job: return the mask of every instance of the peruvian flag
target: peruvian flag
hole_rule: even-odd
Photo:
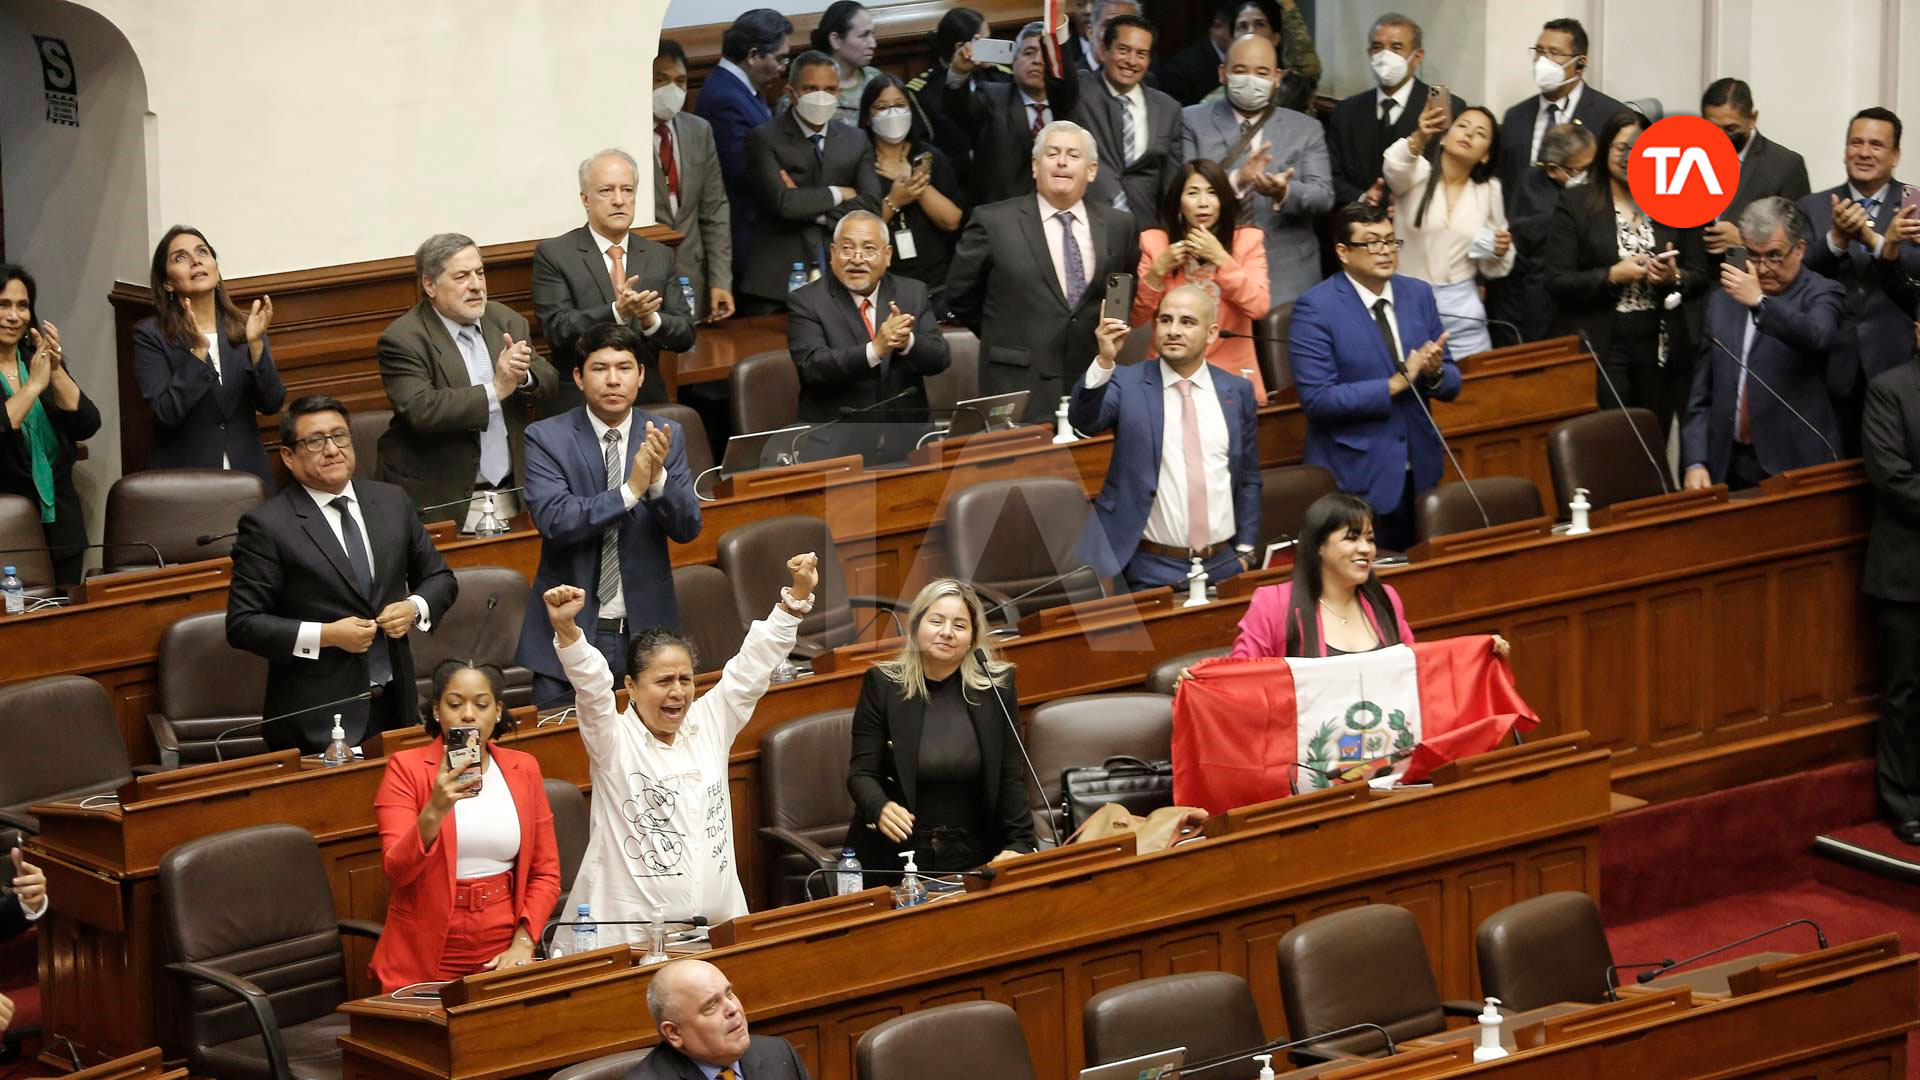
[[[1064,5],[1064,0],[1043,0],[1043,26],[1048,32],[1041,34],[1043,58],[1047,71],[1062,79],[1074,77],[1074,73],[1069,69],[1061,52],[1061,47],[1070,39],[1070,28]]]
[[[1469,636],[1325,658],[1243,659],[1216,658],[1200,662],[1181,684],[1174,704],[1172,752],[1175,803],[1217,812],[1328,786],[1333,774],[1389,758],[1411,758],[1403,779],[1417,782],[1442,763],[1491,750],[1516,727],[1528,731],[1540,722],[1516,691],[1508,663],[1494,655],[1490,636]]]

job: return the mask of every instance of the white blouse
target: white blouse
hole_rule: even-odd
[[[479,793],[454,804],[456,856],[456,878],[463,880],[485,878],[513,870],[521,842],[520,826],[515,801],[502,773],[495,763],[488,763]]]
[[[1406,138],[1398,139],[1386,150],[1382,164],[1383,174],[1395,198],[1395,234],[1405,241],[1400,262],[1401,272],[1438,286],[1473,280],[1476,275],[1492,279],[1506,277],[1513,268],[1517,251],[1512,243],[1503,257],[1475,258],[1472,254],[1473,241],[1483,228],[1508,229],[1499,179],[1467,184],[1454,205],[1448,207],[1445,188],[1436,191],[1420,228],[1412,224],[1433,172],[1426,158],[1413,156]]]

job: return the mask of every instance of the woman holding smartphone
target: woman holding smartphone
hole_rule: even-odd
[[[1248,336],[1269,307],[1269,277],[1264,240],[1258,227],[1238,226],[1240,202],[1224,169],[1209,159],[1188,160],[1161,201],[1161,228],[1145,230],[1140,237],[1139,285],[1127,320],[1135,327],[1153,321],[1164,294],[1184,284],[1194,284],[1213,296],[1221,329]],[[1266,390],[1250,336],[1222,337],[1209,350],[1206,359],[1219,368],[1252,381],[1258,403],[1266,400]]]
[[[943,315],[945,284],[953,248],[965,215],[958,179],[946,154],[936,146],[910,102],[905,85],[891,74],[879,73],[867,83],[860,99],[859,126],[868,133],[874,147],[870,166],[856,179],[859,192],[880,201],[880,216],[887,226],[894,255],[888,271],[926,283],[932,310]]]
[[[1491,174],[1499,153],[1499,127],[1490,110],[1473,105],[1454,117],[1446,87],[1434,87],[1414,132],[1388,146],[1382,162],[1383,176],[1394,196],[1396,234],[1405,240],[1400,263],[1402,272],[1430,283],[1455,357],[1465,357],[1492,348],[1479,281],[1504,277],[1512,271],[1516,255],[1503,206],[1500,180]]]
[[[552,816],[538,762],[531,754],[495,745],[493,739],[515,727],[500,700],[505,677],[495,666],[448,659],[436,668],[422,722],[432,742],[391,755],[375,801],[384,870],[392,887],[385,929],[375,948],[370,969],[385,994],[418,983],[456,979],[475,972],[526,964],[559,897],[559,863]]]

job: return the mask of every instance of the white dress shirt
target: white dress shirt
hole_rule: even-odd
[[[209,353],[209,362],[218,387],[224,384],[220,346],[220,335],[219,330],[205,332]],[[228,453],[223,448],[221,465],[221,469],[230,469],[231,465]]]
[[[1474,258],[1472,246],[1484,227],[1502,231],[1508,227],[1499,178],[1490,178],[1483,183],[1467,182],[1455,204],[1449,205],[1443,179],[1417,228],[1414,222],[1428,186],[1434,182],[1433,167],[1426,157],[1412,155],[1408,139],[1400,138],[1387,148],[1382,161],[1382,174],[1394,196],[1396,233],[1405,241],[1400,260],[1401,271],[1436,286],[1472,281],[1478,274],[1494,280],[1510,274],[1518,252],[1511,243],[1505,256]]]
[[[666,122],[667,134],[664,138],[658,133],[658,120],[654,136],[654,141],[656,152],[656,161],[661,160],[661,145],[663,141],[670,143],[673,159],[684,183],[684,169],[682,165],[681,147],[676,126],[671,119]],[[668,207],[670,214],[678,215],[680,198],[670,185],[668,191]]]
[[[489,410],[488,429],[505,423],[502,405],[492,378],[492,364],[482,332],[477,324],[461,324],[435,308],[435,313],[454,342],[456,350],[467,364],[469,378],[484,388]],[[467,329],[473,329],[480,350],[477,357],[470,361],[460,346],[460,335]],[[484,475],[477,466],[475,484],[487,483]],[[531,385],[531,372],[520,384],[520,389]],[[478,363],[486,359],[486,370],[482,371]]]
[[[1387,123],[1390,125],[1398,121],[1405,113],[1416,78],[1409,76],[1399,89],[1390,93],[1382,89],[1377,89],[1373,109],[1375,121],[1379,121],[1382,102],[1393,101],[1394,107],[1388,112]]]
[[[1876,200],[1876,205],[1869,215],[1870,220],[1878,210],[1878,204],[1893,195],[1891,183],[1883,184],[1877,191],[1870,193],[1863,193],[1856,186],[1849,182],[1847,188],[1849,201]],[[1823,238],[1830,253],[1836,256],[1845,255],[1845,246],[1835,246],[1831,241],[1831,227]],[[1868,250],[1870,255],[1877,257],[1880,252],[1880,243],[1876,242]]]
[[[1023,89],[1019,89],[1018,93],[1021,101],[1023,117],[1026,121],[1028,129],[1032,129],[1034,115],[1033,106],[1038,105],[1042,108],[1043,124],[1052,122],[1055,118],[1050,103],[1032,97]]]
[[[1539,106],[1532,136],[1529,164],[1539,159],[1541,141],[1549,127],[1549,108],[1557,104],[1560,110],[1559,123],[1571,123],[1584,89],[1584,80],[1576,82],[1566,96],[1557,103],[1548,100],[1544,94],[1539,95]],[[1596,152],[1604,157],[1608,152],[1607,147],[1596,147]]]
[[[877,280],[872,291],[864,295],[854,293],[849,289],[857,314],[863,302],[871,303],[870,315],[875,332],[888,316],[887,311],[879,307],[877,297],[880,284]],[[878,368],[882,362],[876,343],[869,339],[865,348],[867,362],[870,368]],[[914,340],[913,332],[910,331],[906,344],[895,355],[912,352]]]
[[[612,282],[612,260],[610,249],[617,241],[606,238],[589,225],[588,231],[602,254],[603,269],[607,275],[609,282]],[[643,321],[640,328],[643,336],[650,337],[656,332],[660,324],[660,319],[657,311]],[[631,250],[630,241],[622,244],[622,269],[623,279],[633,276],[630,270],[630,260]],[[612,306],[612,313],[615,320],[623,324],[627,321],[619,310],[617,302]]]
[[[1122,106],[1131,114],[1133,121],[1133,141],[1124,148],[1124,161],[1118,164],[1121,169],[1140,158],[1146,151],[1149,136],[1148,123],[1148,113],[1145,94],[1141,84],[1136,84],[1124,93],[1102,74],[1102,82],[1107,94],[1120,97]]]
[[[1067,294],[1066,255],[1062,240],[1061,225],[1055,218],[1061,212],[1046,201],[1044,195],[1035,195],[1044,234],[1055,272],[1063,294]],[[1063,211],[1072,215],[1072,231],[1081,254],[1083,272],[1086,276],[1085,286],[1091,286],[1096,263],[1089,218],[1083,200]]]
[[[1348,280],[1358,295],[1370,319],[1373,318],[1373,308],[1377,301],[1384,299],[1387,303],[1387,318],[1395,343],[1394,370],[1388,374],[1399,374],[1406,361],[1408,350],[1401,338],[1397,320],[1397,308],[1393,297],[1391,280],[1385,284],[1381,293],[1374,294],[1349,273]]]
[[[623,476],[630,471],[632,452],[628,446],[627,434],[631,419],[631,413],[621,420],[618,427],[609,427],[589,408],[586,413],[603,461],[607,434],[611,430],[618,436],[615,444],[617,457],[623,464]],[[611,600],[600,606],[599,618],[624,618],[627,612],[623,584],[617,581],[615,592]],[[658,498],[664,493],[667,475],[664,461],[658,473],[647,489],[647,499]],[[640,500],[634,495],[629,485],[623,480],[618,486],[625,509],[630,512],[637,506]],[[619,528],[617,522],[608,528]]]
[[[1188,544],[1185,443],[1182,420],[1183,398],[1178,387],[1181,378],[1165,360],[1158,361],[1163,389],[1162,444],[1155,497],[1143,536],[1153,543],[1184,549]],[[1230,464],[1230,436],[1225,415],[1212,382],[1211,365],[1202,363],[1190,378],[1206,476],[1209,521],[1207,531],[1209,545],[1233,538],[1236,528]],[[1097,389],[1110,381],[1114,370],[1095,362],[1087,368],[1085,383],[1088,389]]]
[[[355,493],[350,480],[339,494],[331,494],[302,485],[303,489],[319,508],[343,553],[345,541],[339,512],[331,504],[337,498],[344,496],[350,499],[349,510],[357,527],[370,572],[377,578],[379,564],[375,557],[361,502]],[[293,653],[296,658],[317,659],[320,651],[322,624],[318,622],[301,622],[297,631]],[[418,613],[413,628],[425,631],[431,630],[430,613],[426,601],[416,593],[407,597]],[[380,645],[384,632],[376,628],[374,645]]]
[[[473,797],[454,803],[457,842],[456,878],[468,880],[490,877],[513,870],[522,839],[515,801],[497,763],[490,762],[483,775],[480,791]]]

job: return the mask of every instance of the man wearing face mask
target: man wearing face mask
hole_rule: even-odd
[[[1416,130],[1419,116],[1429,101],[1430,89],[1416,74],[1425,58],[1420,26],[1404,14],[1389,13],[1378,16],[1369,32],[1368,59],[1376,88],[1348,97],[1337,104],[1326,124],[1327,149],[1332,162],[1335,205],[1344,205],[1366,196],[1385,198],[1381,166],[1386,148]],[[1450,95],[1453,115],[1458,116],[1467,107],[1459,95]]]
[[[1242,201],[1241,224],[1259,227],[1266,240],[1270,303],[1288,303],[1320,281],[1319,248],[1313,220],[1334,206],[1332,171],[1322,127],[1308,116],[1273,103],[1281,79],[1273,42],[1264,35],[1248,34],[1234,40],[1217,74],[1227,93],[1223,99],[1184,109],[1181,160],[1205,158],[1222,163]]]
[[[858,177],[872,167],[872,148],[862,131],[832,119],[839,107],[839,72],[833,57],[810,50],[794,60],[786,93],[792,106],[747,135],[752,194],[759,212],[755,257],[740,274],[741,310],[751,315],[786,311],[788,279],[798,263],[810,279],[824,273],[828,265],[826,247],[830,231],[841,216],[854,209],[880,210],[878,202],[857,191]]]
[[[1777,196],[1796,202],[1811,192],[1804,161],[1799,154],[1766,138],[1757,131],[1758,114],[1747,83],[1736,78],[1722,78],[1709,85],[1703,93],[1701,116],[1725,130],[1741,161],[1739,183],[1732,201],[1717,220],[1702,228],[1707,252],[1718,262],[1729,246],[1740,244],[1740,233],[1736,224],[1743,209],[1762,198]]]
[[[772,112],[760,96],[763,90],[786,72],[792,23],[775,10],[763,8],[743,12],[722,36],[721,59],[701,87],[695,112],[711,126],[730,210],[730,236],[733,259],[733,280],[737,282],[751,258],[757,209],[752,197],[745,138],[752,129],[772,120]]]
[[[729,207],[712,128],[704,119],[682,111],[686,96],[688,61],[681,45],[670,39],[661,39],[653,67],[654,160],[655,218],[683,235],[675,255],[675,273],[688,279],[696,302],[695,321],[717,321],[730,317],[734,309],[731,229]]]
[[[1133,214],[1142,229],[1153,223],[1160,194],[1171,184],[1181,165],[1181,108],[1173,98],[1144,84],[1158,31],[1154,25],[1139,15],[1113,15],[1104,22],[1101,71],[1080,74],[1080,96],[1071,118],[1092,133],[1100,147],[1100,159],[1108,164],[1093,177],[1091,197]]]

